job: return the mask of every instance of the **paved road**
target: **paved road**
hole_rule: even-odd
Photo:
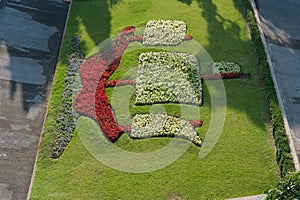
[[[263,31],[266,37],[268,47],[279,89],[281,97],[283,101],[283,106],[286,112],[288,124],[289,124],[295,147],[298,158],[300,159],[300,23],[300,0],[256,0],[256,2],[262,24]]]
[[[68,5],[61,0],[15,0],[9,2],[6,8],[0,10],[0,200],[22,200],[26,199],[30,183],[37,151],[39,139],[41,134],[46,111],[50,88],[55,67],[68,9]]]

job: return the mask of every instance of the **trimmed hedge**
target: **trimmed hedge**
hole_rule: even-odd
[[[268,106],[271,120],[272,128],[273,135],[275,140],[277,161],[281,174],[281,176],[285,176],[287,173],[295,171],[295,167],[293,161],[290,151],[289,141],[285,130],[284,123],[281,111],[279,105],[275,89],[273,80],[270,73],[269,66],[261,39],[259,30],[251,4],[249,0],[242,0],[243,4],[244,4],[245,12],[251,36],[258,59],[258,65],[261,71],[263,87],[266,95],[266,99]]]
[[[280,183],[277,184],[277,186],[268,191],[267,194],[266,200],[293,200],[300,199],[300,172],[294,172],[285,176]]]

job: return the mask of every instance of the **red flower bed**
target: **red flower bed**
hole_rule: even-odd
[[[135,41],[142,42],[143,40],[143,36],[142,35],[140,36],[135,37]]]
[[[203,125],[203,121],[199,120],[190,120],[189,122],[192,126],[197,127],[201,127]]]
[[[118,68],[122,55],[130,42],[134,40],[134,36],[135,27],[126,27],[115,40],[111,47],[104,52],[100,54],[96,55],[85,61],[81,67],[79,72],[82,79],[82,83],[83,87],[75,98],[74,103],[74,109],[83,114],[97,120],[103,132],[110,141],[115,142],[120,136],[123,132],[122,128],[117,124],[117,123],[105,92],[105,86],[109,84],[108,79],[114,72]]]
[[[194,38],[190,35],[185,35],[184,39],[183,40],[183,41],[188,40],[192,40]]]
[[[105,87],[113,87],[118,86],[129,85],[133,85],[137,82],[134,80],[111,80],[113,81],[109,81],[105,83]]]
[[[237,73],[230,73],[220,74],[206,75],[202,75],[201,78],[203,78],[205,80],[213,80],[222,79],[220,78],[225,79],[244,78],[251,78],[251,74],[250,73],[246,73],[241,72]]]
[[[131,130],[131,126],[121,126],[121,129],[125,132],[130,132]]]
[[[95,106],[97,120],[99,124],[107,138],[111,140],[113,142],[115,142],[123,132],[121,128],[118,125],[116,121],[107,97],[105,90],[104,84],[101,82],[99,82],[98,86],[97,86],[95,98],[96,99]]]

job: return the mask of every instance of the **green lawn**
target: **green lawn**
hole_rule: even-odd
[[[164,199],[170,199],[175,196],[185,199],[222,199],[226,198],[260,194],[267,190],[279,180],[278,169],[276,164],[275,149],[260,82],[258,69],[256,65],[256,58],[242,12],[242,6],[239,0],[108,0],[73,0],[70,16],[58,65],[56,71],[46,123],[40,148],[36,174],[31,199]],[[76,133],[63,155],[57,161],[49,158],[50,145],[56,132],[55,119],[63,90],[63,81],[67,64],[68,50],[72,37],[76,34],[81,35],[81,48],[86,55],[103,40],[116,34],[126,26],[144,27],[146,22],[152,19],[174,19],[184,21],[188,27],[188,33],[207,50],[214,60],[234,61],[240,63],[244,71],[252,74],[252,79],[237,79],[224,81],[227,99],[226,119],[224,129],[214,149],[204,159],[199,159],[199,152],[200,148],[193,145],[174,163],[162,169],[149,173],[134,174],[118,171],[104,165],[93,157],[87,150]],[[160,148],[169,142],[171,138],[154,138],[142,140],[131,140],[124,134],[115,144],[120,147],[133,152],[149,152]],[[139,50],[124,54],[120,67],[111,78],[118,79],[128,72],[128,66],[136,66]],[[207,129],[211,114],[209,94],[205,85],[204,90],[204,105],[199,109],[204,126],[197,129],[203,138]],[[148,112],[149,108],[155,113],[155,107],[145,106],[133,106],[134,97],[131,96],[129,114]],[[123,96],[130,93],[132,86],[106,90],[111,100],[111,94]],[[111,101],[118,118],[124,111],[119,101]],[[92,120],[81,117],[80,121],[101,134]],[[181,109],[175,105],[164,105],[166,111],[171,114],[176,114]],[[193,117],[192,111],[186,118]],[[134,71],[129,77],[135,78]],[[125,119],[124,124],[129,123]]]

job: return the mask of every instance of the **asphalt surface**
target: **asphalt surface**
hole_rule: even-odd
[[[288,123],[298,159],[300,159],[300,23],[300,0],[287,0],[283,1],[279,0],[256,0],[259,15],[265,37],[266,37],[267,45],[274,71],[280,94]]]
[[[23,200],[27,198],[32,175],[40,137],[46,112],[50,89],[59,51],[69,5],[61,0],[15,0],[9,2],[6,8],[0,10],[0,200]]]

